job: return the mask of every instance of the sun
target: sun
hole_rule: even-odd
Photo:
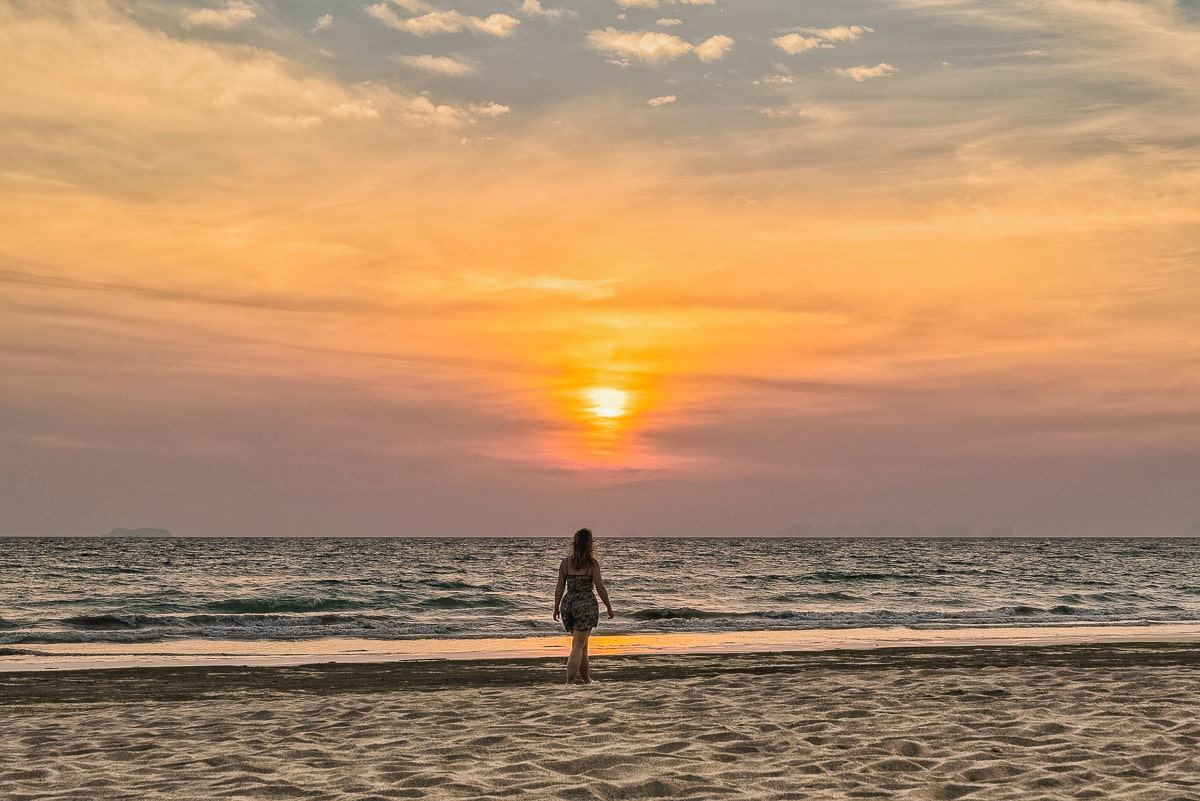
[[[653,387],[636,375],[593,375],[579,377],[556,391],[560,424],[554,426],[548,446],[557,456],[579,468],[623,469],[636,465],[656,464],[660,461],[643,446],[639,435],[653,402],[658,400]]]
[[[622,390],[606,387],[593,387],[584,391],[583,396],[587,403],[585,410],[594,417],[609,420],[614,420],[624,416],[629,412],[630,398],[630,393]]]

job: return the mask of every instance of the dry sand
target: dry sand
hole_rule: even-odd
[[[1129,645],[699,656],[614,657],[592,663],[600,683],[589,687],[558,687],[559,662],[419,663],[239,669],[163,669],[0,675],[0,799],[31,799],[166,799],[267,798],[353,799],[442,798],[600,799],[661,797],[786,799],[899,798],[928,799],[1200,799],[1200,650],[1194,646]]]

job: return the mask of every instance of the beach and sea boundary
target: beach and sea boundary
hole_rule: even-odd
[[[35,541],[4,553],[10,583],[0,591],[0,709],[10,746],[0,757],[0,796],[6,801],[81,799],[535,799],[729,798],[776,799],[1127,799],[1200,801],[1200,601],[1194,540],[1121,541],[605,541],[606,577],[619,612],[593,634],[593,686],[563,686],[567,638],[550,618],[548,601],[558,544],[544,541]]]
[[[600,683],[585,687],[561,686],[562,658],[433,659],[264,666],[214,665],[0,673],[0,700],[11,745],[0,769],[0,783],[11,800],[151,798],[483,799],[758,798],[1058,799],[1063,798],[1200,799],[1200,684],[1200,649],[1193,643],[1113,642],[1009,646],[973,645],[727,653],[652,653],[599,656],[593,668]]]

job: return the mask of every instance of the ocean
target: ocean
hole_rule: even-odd
[[[12,538],[0,540],[0,656],[49,643],[144,643],[194,640],[275,642],[333,638],[377,640],[519,638],[557,635],[562,631],[551,616],[557,566],[568,545],[568,539],[279,538],[259,539]],[[1200,539],[764,539],[615,538],[598,540],[598,552],[617,617],[602,621],[598,634],[696,633],[878,628],[925,630],[1002,627],[1142,626],[1200,621]]]

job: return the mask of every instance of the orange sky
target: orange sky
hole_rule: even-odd
[[[165,525],[177,534],[547,534],[587,524],[612,534],[771,534],[795,525],[892,520],[1010,527],[1029,534],[1176,534],[1200,519],[1200,98],[1191,79],[1200,65],[1200,14],[1189,3],[1058,0],[1031,10],[1019,2],[700,3],[599,0],[575,3],[389,1],[382,3],[0,3],[0,353],[3,492],[0,533],[101,533],[115,526]]]

